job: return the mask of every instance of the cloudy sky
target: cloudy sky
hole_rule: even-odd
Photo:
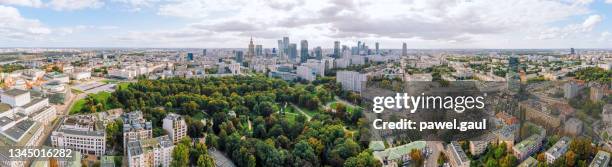
[[[180,47],[203,48],[229,48],[246,47],[252,35],[256,44],[263,44],[265,48],[276,47],[276,41],[284,36],[288,36],[293,44],[303,39],[308,40],[310,46],[332,47],[336,39],[344,44],[355,45],[357,41],[365,41],[369,46],[379,41],[382,48],[400,48],[402,42],[406,42],[409,48],[604,48],[612,48],[612,0],[404,0],[0,0],[0,47]]]

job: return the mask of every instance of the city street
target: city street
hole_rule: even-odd
[[[425,161],[425,166],[428,167],[437,167],[437,160],[441,152],[444,152],[444,148],[442,142],[440,141],[427,141],[427,149],[428,147],[431,152],[431,154]]]

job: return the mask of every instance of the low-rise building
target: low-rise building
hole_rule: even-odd
[[[81,71],[79,72],[75,72],[71,73],[70,77],[75,80],[82,80],[91,78],[91,72],[89,71]]]
[[[446,152],[449,157],[449,159],[451,166],[456,167],[469,167],[470,165],[470,160],[467,156],[465,152],[461,147],[456,141],[452,141],[451,143],[447,145]]]
[[[532,157],[530,157],[528,158],[519,164],[518,167],[536,167],[538,163],[538,161]]]
[[[520,160],[524,160],[528,157],[537,152],[541,146],[541,142],[543,137],[538,134],[533,134],[535,135],[530,136],[514,146],[512,150],[515,157]]]
[[[57,81],[63,83],[69,83],[70,81],[70,79],[68,75],[62,73],[56,72],[51,72],[46,74],[45,75],[45,79],[49,80],[50,81]]]
[[[52,146],[62,148],[69,148],[82,153],[83,154],[92,154],[98,156],[104,155],[106,148],[106,134],[104,125],[95,116],[91,115],[79,115],[75,116],[70,116],[65,118],[57,129],[52,132],[51,137],[51,142]]]
[[[400,166],[396,164],[396,162],[401,161],[408,160],[409,155],[412,150],[418,150],[423,151],[423,149],[425,149],[427,145],[425,141],[415,141],[410,143],[395,147],[384,149],[384,151],[377,151],[373,152],[373,156],[382,162],[383,166]]]
[[[12,107],[19,107],[24,105],[30,102],[30,92],[28,91],[23,90],[19,89],[11,89],[4,92],[0,95],[0,100],[4,103],[8,104]]]
[[[609,166],[610,158],[610,153],[603,151],[600,150],[593,159],[593,160],[589,166],[590,167],[607,167]]]
[[[484,135],[477,138],[469,141],[469,149],[471,154],[474,155],[479,155],[485,152],[488,145],[497,141],[497,139],[494,135],[490,134],[484,134]]]
[[[568,150],[569,146],[570,138],[566,137],[562,137],[561,139],[545,152],[547,164],[551,164],[560,157],[565,155],[565,152]]]

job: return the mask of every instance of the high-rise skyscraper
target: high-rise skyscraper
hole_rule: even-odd
[[[509,65],[509,71],[511,71],[517,73],[519,72],[519,66],[520,62],[518,57],[512,56],[511,55],[508,59]]]
[[[361,41],[358,41],[357,46],[357,52],[361,51],[362,47],[361,49],[362,46]]]
[[[297,45],[294,43],[290,43],[288,46],[288,58],[290,61],[291,62],[295,62],[297,57]]]
[[[407,44],[405,43],[403,43],[402,48],[402,56],[407,56]]]
[[[251,36],[250,42],[248,46],[248,49],[246,57],[249,58],[251,58],[255,56],[255,48],[252,37]]]
[[[189,61],[193,61],[194,59],[194,57],[193,53],[187,53],[187,60]]]
[[[306,62],[309,56],[308,53],[308,44],[307,40],[301,40],[300,45],[300,62],[302,63]]]
[[[375,44],[375,54],[379,54],[380,53],[379,50],[379,44],[377,41]]]
[[[570,49],[570,54],[573,55],[575,55],[575,49],[573,48]]]
[[[315,57],[317,60],[321,60],[322,58],[322,48],[319,46],[315,48],[314,51]]]
[[[278,51],[277,55],[280,57],[282,57],[284,53],[284,47],[285,49],[284,45],[283,40],[278,40],[278,44],[277,53]]]
[[[203,56],[206,56],[207,54],[207,50],[205,49],[203,49]]]
[[[243,52],[244,51],[234,51],[234,55],[236,62],[241,63],[242,63],[244,59]]]
[[[340,55],[340,43],[339,41],[335,41],[334,43],[333,56],[334,58],[338,58],[342,57]]]
[[[263,54],[263,46],[261,45],[256,45],[255,48],[255,55],[258,56],[262,56]]]
[[[290,43],[289,38],[290,37],[283,37],[283,52],[286,54],[289,52],[288,49]]]

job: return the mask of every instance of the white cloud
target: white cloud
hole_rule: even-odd
[[[5,6],[0,5],[0,38],[8,40],[26,40],[39,39],[43,36],[51,33],[52,30],[44,26],[37,20],[28,19],[21,16],[21,15],[17,9],[13,7]]]
[[[591,4],[594,0],[576,0],[575,2],[576,4],[585,5]]]
[[[23,6],[32,7],[41,7],[43,3],[39,0],[0,0],[0,4],[11,5]]]
[[[243,5],[244,4],[249,3],[249,1],[229,0],[218,1],[214,0],[185,0],[183,1],[177,1],[176,3],[172,3],[161,5],[158,12],[159,15],[168,16],[172,16],[186,18],[203,18],[208,16],[226,13],[238,12]]]
[[[473,0],[469,1],[457,0],[380,0],[375,2],[366,0],[330,0],[312,1],[252,0],[248,1],[230,0],[225,1],[209,0],[185,0],[162,4],[157,14],[164,16],[170,16],[188,19],[206,19],[200,28],[218,32],[237,31],[247,31],[247,33],[239,33],[235,35],[248,35],[252,32],[263,32],[267,30],[283,30],[290,36],[300,34],[307,38],[319,38],[323,37],[346,38],[384,37],[409,39],[416,38],[427,40],[454,41],[470,41],[474,36],[487,34],[522,33],[534,29],[545,29],[550,24],[576,16],[583,15],[589,13],[588,5],[593,0],[584,0],[570,1],[566,0],[550,1],[524,0]],[[598,23],[597,16],[586,20],[584,24],[586,29],[590,29]],[[312,29],[303,29],[310,26]]]
[[[602,21],[602,17],[599,15],[591,15],[583,21],[582,24],[571,24],[564,27],[552,27],[545,30],[541,32],[539,37],[537,38],[540,39],[551,39],[560,38],[562,39],[575,36],[579,34],[589,32],[593,30],[593,28],[597,26]]]
[[[582,23],[582,27],[584,31],[589,31],[591,30],[602,21],[602,17],[599,15],[591,15]]]
[[[606,0],[605,3],[612,4],[612,0]]]
[[[128,7],[129,9],[129,11],[140,11],[144,8],[149,8],[155,6],[158,1],[159,3],[159,0],[111,0],[112,2],[116,2],[121,3]]]
[[[52,8],[52,9],[61,11],[64,10],[70,11],[71,10],[77,10],[89,8],[98,8],[104,5],[104,2],[103,2],[99,0],[51,0],[50,2],[45,5],[47,5]]]

